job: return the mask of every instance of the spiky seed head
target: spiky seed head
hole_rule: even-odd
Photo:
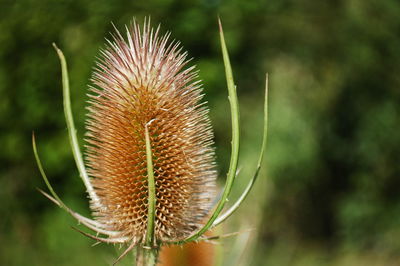
[[[178,42],[169,41],[169,34],[159,37],[159,26],[155,31],[146,20],[142,30],[135,21],[128,29],[126,41],[117,30],[106,48],[102,51],[92,78],[94,85],[90,87],[86,142],[86,158],[89,174],[94,188],[101,201],[101,207],[92,206],[94,216],[106,229],[120,232],[121,237],[126,237],[135,242],[143,241],[146,232],[148,209],[148,194],[146,161],[145,128],[147,124],[149,132],[153,158],[154,174],[156,189],[155,236],[157,242],[178,240],[194,232],[200,225],[208,213],[215,195],[215,185],[216,175],[213,145],[213,135],[207,109],[202,101],[202,88],[193,66],[184,68],[188,61]]]

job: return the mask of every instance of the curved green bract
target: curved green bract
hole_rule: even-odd
[[[267,144],[268,122],[268,74],[266,74],[265,94],[264,109],[264,117],[263,136],[261,148],[259,156],[255,173],[249,182],[249,183],[241,195],[235,203],[223,214],[214,221],[213,226],[216,226],[224,221],[237,210],[237,209],[247,196],[251,190],[259,174],[264,156]]]
[[[150,140],[149,133],[147,125],[145,127],[145,134],[146,156],[147,164],[148,186],[148,209],[147,224],[147,228],[145,240],[145,245],[149,248],[153,246],[154,240],[155,213],[156,203],[156,197],[155,184],[152,157],[152,153]]]
[[[57,202],[54,202],[62,208],[64,208],[64,204],[63,203],[54,190],[49,181],[45,173],[41,162],[37,151],[36,143],[34,134],[32,134],[32,142],[33,150],[36,162],[42,177],[45,183],[51,194]]]
[[[210,229],[224,207],[226,202],[228,201],[228,197],[232,189],[237,169],[239,153],[239,141],[240,135],[239,112],[239,108],[236,90],[236,86],[235,86],[230,62],[228,52],[225,41],[222,26],[219,19],[219,27],[221,46],[223,57],[229,97],[231,113],[232,125],[232,130],[231,155],[230,164],[225,185],[223,191],[222,196],[217,205],[213,213],[209,219],[203,227],[198,231],[194,234],[185,239],[172,243],[177,244],[182,244],[188,242],[197,240],[200,236]]]
[[[80,176],[83,181],[89,195],[91,199],[95,205],[100,203],[98,198],[91,184],[85,168],[76,133],[77,131],[74,124],[74,120],[72,115],[70,95],[70,91],[68,73],[66,60],[61,50],[53,42],[53,45],[59,57],[61,65],[62,75],[63,97],[64,114],[65,116],[68,132],[70,144],[73,152],[74,159],[76,163]]]

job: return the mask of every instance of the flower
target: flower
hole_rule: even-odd
[[[185,68],[188,62],[178,42],[169,42],[169,33],[161,37],[158,28],[154,31],[146,20],[142,30],[135,21],[127,31],[127,41],[117,31],[113,39],[105,49],[101,51],[102,57],[98,62],[92,79],[95,86],[90,87],[86,140],[88,173],[99,202],[92,202],[93,215],[103,229],[116,232],[111,239],[123,238],[134,243],[144,242],[147,226],[149,198],[148,193],[148,175],[146,165],[146,152],[145,129],[148,129],[150,141],[154,173],[156,203],[155,207],[154,242],[177,241],[194,232],[208,213],[214,198],[216,173],[214,160],[213,135],[207,108],[202,100],[202,88],[194,66]]]

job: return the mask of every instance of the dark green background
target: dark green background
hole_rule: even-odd
[[[62,96],[59,63],[51,43],[56,42],[66,55],[69,65],[74,113],[80,139],[84,131],[86,91],[95,58],[112,28],[111,21],[121,30],[135,16],[140,21],[149,14],[155,26],[161,22],[162,32],[171,31],[173,37],[181,42],[200,70],[215,130],[219,169],[222,182],[226,172],[230,148],[230,118],[217,27],[217,15],[222,18],[241,103],[243,152],[240,163],[244,168],[233,194],[237,196],[254,167],[261,137],[264,74],[270,72],[270,130],[266,166],[249,200],[222,232],[238,231],[246,221],[249,227],[257,227],[250,238],[252,244],[243,252],[248,256],[240,263],[255,265],[397,265],[400,256],[400,2],[393,0],[349,0],[311,1],[305,0],[233,1],[211,0],[160,1],[84,0],[78,1],[0,0],[0,265],[107,265],[118,255],[114,248],[103,244],[91,248],[93,242],[71,229],[77,222],[38,193],[36,188],[45,188],[35,164],[31,144],[32,130],[36,133],[39,151],[47,173],[59,194],[71,207],[89,216],[86,196],[73,161],[62,111]],[[226,265],[231,258],[226,247],[235,242],[235,237],[223,241],[222,252]]]

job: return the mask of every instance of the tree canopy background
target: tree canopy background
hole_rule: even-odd
[[[240,236],[225,239],[221,243],[226,265],[233,261],[251,265],[395,265],[400,259],[400,77],[400,2],[393,0],[336,0],[322,1],[258,0],[240,1],[204,0],[106,1],[2,0],[0,12],[0,238],[0,265],[105,265],[114,259],[120,251],[112,246],[102,245],[91,247],[92,241],[71,229],[76,222],[35,190],[45,187],[35,164],[31,143],[32,130],[36,134],[39,151],[47,173],[59,194],[71,207],[89,216],[88,203],[72,157],[63,114],[60,69],[58,59],[50,43],[55,42],[64,52],[69,64],[73,110],[80,138],[84,135],[85,106],[87,87],[96,56],[113,29],[111,22],[120,30],[135,17],[141,22],[149,15],[154,25],[161,24],[162,32],[171,31],[173,38],[180,41],[200,70],[215,132],[221,183],[225,177],[230,150],[230,120],[224,72],[218,37],[217,16],[222,19],[238,90],[241,107],[243,151],[240,162],[243,168],[232,198],[240,192],[254,167],[261,139],[263,92],[265,72],[270,73],[270,127],[266,166],[251,196],[235,216],[219,233],[224,233],[256,227],[251,233],[241,258],[231,257],[227,248]]]

